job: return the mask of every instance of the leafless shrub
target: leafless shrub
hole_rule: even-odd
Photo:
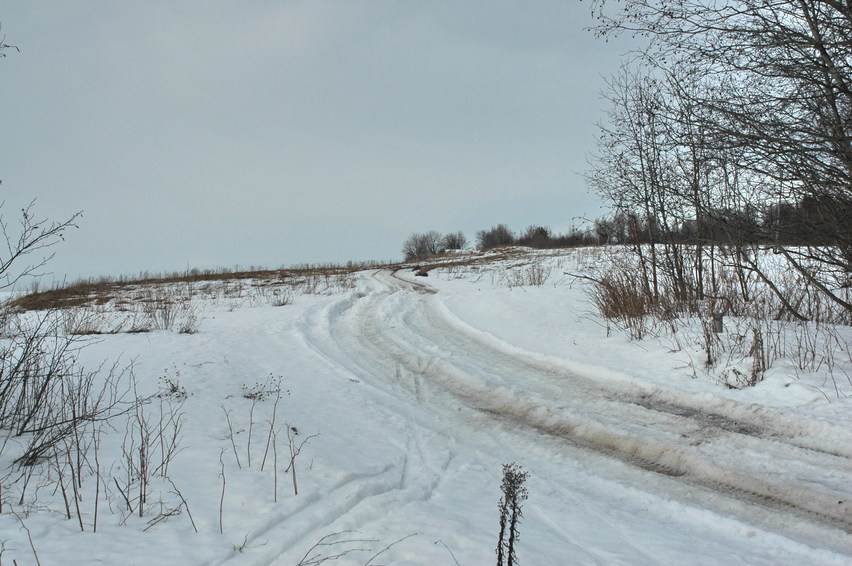
[[[43,505],[39,500],[44,490],[61,495],[63,513],[69,520],[75,518],[81,530],[97,529],[103,483],[100,448],[103,431],[113,429],[119,419],[133,412],[136,404],[126,377],[131,372],[129,368],[121,369],[118,364],[88,372],[76,365],[75,337],[61,335],[44,338],[38,357],[30,355],[27,364],[18,364],[19,368],[26,367],[25,382],[16,392],[12,382],[5,381],[6,406],[15,408],[4,413],[6,419],[1,429],[7,436],[0,451],[19,450],[12,456],[18,467],[9,469],[0,484],[12,486],[18,491],[18,505],[32,507]],[[83,508],[84,494],[92,494],[93,512],[91,522]],[[52,324],[62,327],[61,318],[56,316]],[[86,489],[87,480],[94,478],[94,485]],[[14,372],[6,372],[6,376],[22,376]],[[49,350],[44,347],[49,342],[55,349]],[[7,364],[11,359],[8,355],[2,358]],[[32,478],[36,486],[29,490]]]
[[[255,420],[255,410],[258,403],[270,399],[274,399],[271,416],[269,420],[270,424],[268,431],[261,468],[263,469],[269,452],[270,446],[275,437],[274,423],[277,417],[277,410],[283,392],[288,394],[282,387],[283,376],[271,374],[262,382],[257,382],[252,386],[242,385],[242,397],[250,401],[246,443],[246,455],[248,468],[252,466],[252,445]],[[238,466],[241,467],[236,447],[233,428],[229,412],[223,407],[228,423],[232,447],[234,451]]]
[[[307,273],[299,282],[300,289],[302,293],[310,295],[320,294],[322,291],[323,278],[319,274],[313,273]]]
[[[293,300],[293,292],[290,288],[284,287],[279,287],[274,289],[272,294],[273,296],[271,303],[272,305],[277,307],[284,306],[291,304]]]
[[[88,371],[76,365],[76,356],[82,344],[78,338],[64,333],[62,318],[56,313],[42,313],[36,316],[15,317],[14,330],[0,344],[0,430],[24,440],[22,452],[14,460],[20,465],[31,466],[44,458],[49,459],[59,450],[64,440],[81,436],[81,429],[94,423],[106,421],[121,413],[128,404],[120,387],[126,372],[115,367]]]
[[[6,289],[14,286],[19,281],[29,276],[38,275],[40,269],[46,265],[53,256],[49,249],[64,237],[64,233],[72,228],[77,228],[75,223],[80,216],[79,212],[67,220],[58,222],[35,218],[35,199],[22,209],[17,229],[11,228],[7,220],[0,218],[0,232],[5,249],[0,262],[0,288]],[[34,256],[34,259],[25,265],[26,260]]]
[[[179,334],[194,334],[198,332],[200,320],[194,308],[190,305],[185,308],[183,315],[183,318],[179,326]]]
[[[136,513],[141,519],[148,513],[153,480],[168,478],[169,465],[179,451],[180,438],[184,420],[182,409],[182,401],[169,396],[161,397],[156,405],[152,402],[157,398],[140,398],[137,393],[134,410],[127,419],[122,447],[121,477],[113,476],[113,482],[120,492],[128,510],[128,517]],[[164,507],[162,491],[158,503],[162,511]],[[150,412],[149,407],[157,407],[157,412]],[[134,394],[136,391],[135,378],[133,382]]]
[[[114,333],[116,329],[108,329],[103,315],[93,310],[82,308],[75,308],[65,312],[66,317],[65,322],[65,331],[67,334],[82,335],[97,335],[110,333]]]
[[[158,330],[170,330],[175,323],[178,313],[177,298],[174,293],[160,287],[154,287],[146,291],[145,296],[141,302],[142,311],[148,316],[153,327]]]
[[[252,458],[252,444],[255,421],[255,411],[258,403],[274,399],[270,420],[270,427],[267,433],[267,439],[261,467],[262,470],[269,452],[271,440],[273,434],[278,407],[282,394],[290,394],[281,387],[283,376],[271,374],[262,382],[257,382],[251,386],[243,384],[241,396],[251,402],[248,410],[249,416],[248,421],[246,455],[249,468]],[[237,450],[236,435],[230,411],[222,406],[229,429],[229,436],[238,466],[242,468]]]
[[[544,285],[550,276],[552,269],[543,261],[538,260],[533,262],[525,268],[525,272],[526,284],[529,286],[540,286]]]
[[[336,278],[336,286],[342,290],[353,289],[356,287],[356,280],[352,273],[339,273],[335,276]]]
[[[501,284],[511,288],[529,286],[541,286],[546,283],[552,272],[552,267],[548,264],[540,259],[536,259],[527,264],[504,269],[499,272]]]
[[[178,332],[184,334],[192,334],[198,331],[198,327],[200,320],[192,299],[192,290],[186,291],[185,295],[180,293],[181,289],[173,286],[168,287],[155,285],[145,289],[139,301],[142,312],[148,317],[148,327],[159,330],[171,330],[177,328]]]
[[[294,495],[298,495],[298,490],[296,466],[296,460],[305,444],[313,438],[319,436],[319,433],[300,438],[298,429],[294,426],[286,425],[290,456],[290,462],[285,472],[291,472],[294,490]]]

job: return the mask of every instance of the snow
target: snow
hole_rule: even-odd
[[[98,531],[92,533],[96,480],[87,478],[80,503],[85,533],[75,517],[68,521],[61,496],[43,488],[37,504],[6,501],[0,520],[1,558],[21,564],[51,564],[298,564],[306,556],[342,556],[325,564],[486,564],[495,562],[502,464],[516,462],[530,472],[517,552],[521,564],[849,564],[852,560],[852,419],[847,378],[794,371],[792,363],[777,361],[758,386],[737,390],[725,389],[713,373],[700,367],[700,351],[685,343],[676,348],[665,334],[633,342],[595,315],[581,284],[562,273],[582,269],[592,258],[582,251],[540,254],[535,260],[548,270],[543,286],[522,285],[505,274],[529,259],[505,259],[471,268],[434,269],[426,279],[404,270],[359,272],[354,286],[329,287],[324,293],[296,294],[292,303],[279,308],[263,301],[196,296],[199,331],[190,335],[167,331],[99,336],[81,351],[81,363],[90,367],[118,359],[131,364],[140,394],[162,394],[168,382],[186,391],[184,402],[164,394],[145,407],[152,416],[171,403],[183,414],[179,450],[168,469],[173,487],[161,479],[153,487],[149,514],[129,517],[116,490],[101,486]],[[104,475],[119,475],[123,425],[105,434],[99,456]],[[298,496],[289,471],[288,429],[302,446],[296,461]],[[185,499],[198,533],[186,510],[148,526],[159,510],[180,506],[176,490]],[[276,411],[274,394],[253,402],[244,393],[272,389],[280,377],[283,393]],[[275,414],[277,464],[265,446]]]

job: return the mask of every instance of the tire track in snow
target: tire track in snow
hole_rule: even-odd
[[[696,430],[718,434],[724,432],[786,445],[798,449],[830,456],[819,461],[841,467],[852,472],[852,437],[847,431],[828,425],[818,426],[820,435],[803,436],[801,422],[776,411],[721,399],[714,400],[715,407],[707,407],[707,397],[672,390],[654,389],[646,384],[621,384],[612,387],[603,381],[586,378],[568,369],[564,360],[553,360],[505,345],[501,347],[495,346],[496,338],[466,326],[445,309],[436,308],[433,304],[425,310],[429,322],[414,330],[421,335],[429,335],[432,340],[439,340],[438,349],[444,352],[454,350],[478,353],[476,359],[488,359],[491,366],[500,366],[507,375],[525,375],[534,369],[541,379],[534,386],[548,396],[570,395],[575,398],[579,397],[591,402],[603,400],[614,401],[620,410],[641,419],[634,411],[627,411],[621,404],[633,404],[655,414],[653,418],[659,421],[676,417],[682,429],[688,427],[691,420]],[[405,322],[416,327],[417,321],[409,317]],[[811,422],[806,427],[815,428]]]
[[[787,444],[801,449],[818,452],[852,461],[852,436],[846,430],[826,424],[803,423],[778,411],[719,398],[713,400],[713,406],[708,407],[706,397],[679,391],[661,389],[633,380],[612,385],[597,379],[587,378],[568,368],[566,361],[535,354],[504,343],[495,337],[471,327],[454,317],[442,304],[431,303],[425,305],[424,311],[429,322],[416,330],[421,334],[440,339],[440,348],[479,352],[477,357],[492,360],[491,365],[515,366],[515,371],[523,372],[533,369],[542,376],[552,378],[555,383],[539,382],[538,387],[549,387],[553,393],[565,393],[565,381],[569,381],[572,395],[582,395],[589,399],[605,398],[624,403],[633,403],[651,411],[688,419],[706,427]],[[422,284],[401,279],[394,274],[394,279],[404,284],[412,283],[421,292]],[[804,429],[818,428],[819,434],[806,435]],[[406,322],[414,324],[416,320],[408,318]]]
[[[717,495],[791,515],[848,534],[852,532],[848,486],[852,484],[852,464],[842,442],[838,450],[827,449],[818,439],[780,434],[791,422],[778,413],[723,400],[710,411],[702,411],[695,400],[680,392],[656,390],[637,384],[606,383],[571,372],[565,364],[510,347],[453,319],[428,286],[395,278],[387,272],[376,272],[374,279],[379,285],[340,315],[331,337],[339,351],[333,355],[341,362],[341,353],[362,378],[383,391],[394,380],[403,382],[400,368],[413,377],[407,389],[419,399],[427,388],[433,396],[449,396],[465,405],[511,424],[559,438],[577,448],[596,452]],[[787,470],[776,478],[743,460],[735,463],[725,452],[732,443],[759,464],[771,462],[781,451],[785,462],[796,467],[795,474]],[[696,431],[723,439],[725,443],[692,440]],[[822,468],[832,469],[837,476],[831,485],[824,485]],[[785,482],[790,475],[802,476],[795,486]]]
[[[480,351],[480,356],[499,361],[493,363],[514,363],[521,371],[533,368],[556,381],[570,381],[572,395],[584,395],[590,399],[604,398],[638,405],[648,410],[690,420],[704,427],[786,444],[800,449],[822,453],[852,462],[852,435],[842,428],[826,424],[803,423],[778,411],[718,398],[714,400],[714,406],[708,407],[706,397],[678,391],[655,388],[645,383],[621,384],[613,387],[602,381],[586,378],[567,368],[565,361],[531,353],[506,344],[495,346],[499,339],[470,327],[453,316],[446,308],[436,308],[434,303],[425,310],[429,319],[427,327],[418,329],[421,334],[442,337],[441,347]],[[819,434],[804,435],[803,428],[818,429]],[[563,386],[552,388],[554,392],[565,392]],[[393,276],[404,284],[409,281]],[[412,282],[420,290],[421,284]],[[537,384],[546,387],[547,383]]]
[[[391,364],[383,362],[379,350],[353,360],[348,349],[336,347],[346,342],[352,325],[356,325],[373,306],[371,301],[376,297],[375,291],[364,293],[359,291],[311,310],[296,324],[302,343],[335,370],[334,374],[342,373],[352,382],[372,389],[368,402],[404,418],[407,436],[399,461],[387,464],[380,470],[362,474],[351,474],[330,488],[326,494],[309,498],[287,515],[271,519],[266,527],[252,534],[248,542],[265,541],[275,532],[276,542],[262,552],[265,564],[279,563],[282,556],[297,559],[293,545],[302,540],[317,540],[331,531],[348,531],[383,517],[388,510],[415,502],[428,500],[441,482],[455,455],[451,450],[430,450],[412,413],[398,403],[399,395],[407,388],[379,386],[375,383],[364,383],[363,378],[381,367],[385,377],[391,377]],[[279,531],[285,522],[288,526],[283,537]],[[293,524],[302,524],[303,528],[292,529]]]
[[[350,474],[341,479],[325,493],[305,496],[297,508],[288,513],[275,514],[269,518],[265,526],[248,534],[243,544],[247,547],[254,547],[254,563],[268,565],[282,563],[282,559],[292,559],[291,564],[299,559],[297,555],[304,553],[307,548],[301,548],[300,543],[306,540],[318,540],[329,533],[327,527],[343,517],[353,512],[361,502],[367,499],[384,498],[392,500],[394,494],[399,488],[399,475],[391,464],[371,473]],[[241,562],[240,553],[222,559],[218,564]],[[315,505],[321,501],[322,505]]]

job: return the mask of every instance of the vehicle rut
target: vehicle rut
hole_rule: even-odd
[[[836,443],[796,433],[795,419],[768,409],[745,406],[726,400],[707,412],[681,392],[658,389],[630,381],[606,383],[576,371],[565,361],[525,352],[465,325],[447,311],[436,292],[426,284],[403,279],[394,273],[380,271],[374,274],[375,289],[335,314],[334,333],[339,332],[341,353],[358,367],[360,376],[378,387],[403,387],[418,402],[431,402],[436,411],[447,410],[447,399],[507,424],[555,438],[577,449],[593,452],[734,502],[718,507],[793,535],[785,520],[774,520],[749,509],[756,507],[808,522],[815,528],[805,529],[816,537],[825,527],[841,534],[826,537],[847,550],[852,532],[852,505],[847,494],[852,481],[852,439],[847,432],[832,430]],[[784,460],[783,474],[767,464],[775,459]],[[793,474],[800,482],[792,486],[786,480]]]

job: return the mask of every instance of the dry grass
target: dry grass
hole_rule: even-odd
[[[395,267],[414,269],[426,272],[439,269],[449,270],[486,265],[529,256],[531,249],[514,246],[505,246],[482,251],[475,251],[460,253],[447,252],[416,262],[411,262],[395,265]]]
[[[105,277],[82,280],[48,290],[37,290],[12,300],[10,306],[21,311],[38,311],[102,305],[114,302],[118,309],[127,304],[127,295],[150,294],[152,289],[166,286],[184,284],[202,292],[211,292],[220,283],[242,283],[250,281],[253,286],[280,284],[300,286],[305,293],[317,293],[326,287],[348,285],[346,278],[358,271],[371,268],[395,268],[400,264],[372,262],[355,263],[351,262],[345,265],[324,264],[316,265],[305,265],[284,269],[226,270],[201,270],[195,269],[180,273],[155,275],[144,273],[136,277],[123,277],[117,278]]]
[[[776,360],[789,360],[798,372],[827,372],[837,395],[841,397],[840,382],[852,384],[847,368],[852,361],[843,326],[851,326],[850,313],[829,302],[796,273],[782,272],[776,277],[777,287],[784,299],[752,271],[740,269],[732,256],[724,249],[717,250],[715,264],[704,267],[702,284],[703,297],[695,290],[699,288],[694,273],[685,294],[672,274],[661,268],[658,281],[648,280],[636,257],[628,255],[629,250],[613,248],[609,259],[575,277],[592,282],[587,288],[590,298],[603,319],[624,331],[633,339],[665,335],[672,339],[676,351],[697,346],[703,354],[701,365],[726,387],[737,388],[752,386],[761,381]],[[781,269],[772,264],[773,256],[764,253],[753,260],[763,262],[765,269]],[[804,318],[792,317],[786,304],[792,305]],[[694,257],[689,259],[688,266],[694,263]]]

